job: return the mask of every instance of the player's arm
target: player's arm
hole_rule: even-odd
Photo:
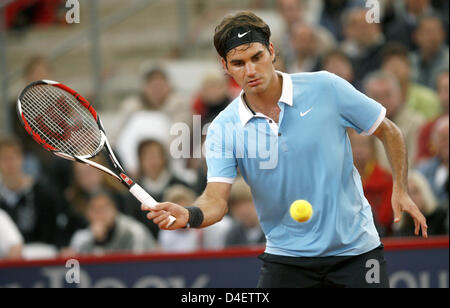
[[[419,230],[422,229],[422,235],[425,239],[427,236],[427,226],[425,218],[416,205],[411,199],[408,193],[408,174],[407,151],[405,141],[401,131],[393,122],[386,118],[385,118],[375,131],[374,134],[377,138],[381,140],[383,144],[392,169],[393,181],[392,205],[394,214],[394,222],[399,222],[401,218],[401,213],[404,211],[411,215],[415,223],[415,234],[419,236]]]
[[[174,203],[168,202],[164,202],[157,205],[155,207],[152,211],[147,214],[147,218],[151,220],[162,229],[173,230],[186,227],[192,215],[197,215],[199,210],[201,211],[201,223],[199,227],[205,227],[213,224],[219,221],[224,217],[228,210],[227,202],[232,185],[227,183],[220,183],[212,182],[207,184],[206,188],[202,195],[195,201],[194,206],[198,208],[191,211],[184,207]],[[169,214],[177,218],[174,224],[168,228],[167,227]]]

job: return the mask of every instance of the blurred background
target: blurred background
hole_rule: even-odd
[[[68,85],[87,98],[99,112],[109,138],[125,168],[159,201],[172,201],[189,206],[206,186],[206,168],[204,157],[174,157],[171,147],[174,135],[169,132],[175,123],[184,123],[194,134],[197,123],[204,128],[241,90],[223,71],[212,42],[215,27],[225,15],[250,9],[269,24],[277,56],[275,65],[278,70],[293,73],[327,70],[349,81],[354,87],[383,104],[387,110],[387,116],[401,128],[407,142],[409,156],[411,196],[427,218],[430,236],[448,236],[449,228],[448,204],[449,134],[448,32],[449,0],[212,0],[0,0],[0,259],[27,260],[117,253],[170,252],[183,253],[239,247],[263,247],[265,239],[259,226],[248,186],[239,178],[233,186],[229,214],[220,223],[202,230],[161,231],[144,217],[136,201],[114,181],[91,168],[52,157],[37,145],[19,124],[15,109],[15,101],[22,88],[30,82],[41,79],[55,80]],[[365,195],[371,204],[379,233],[384,239],[413,237],[413,224],[407,217],[394,227],[391,207],[392,177],[387,159],[377,140],[359,135],[349,129],[355,164],[362,177]],[[192,154],[202,145],[192,136],[188,136]]]

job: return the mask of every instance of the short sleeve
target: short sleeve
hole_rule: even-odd
[[[355,129],[359,134],[366,135],[371,135],[381,123],[385,117],[386,109],[379,103],[357,90],[347,81],[333,74],[330,74],[335,98],[340,118],[340,122],[342,126]]]
[[[226,131],[226,125],[222,125],[214,121],[213,122],[208,129],[205,144],[205,150],[207,166],[208,171],[207,176],[208,182],[222,182],[232,184],[237,174],[237,162],[234,152],[234,141],[233,135]]]

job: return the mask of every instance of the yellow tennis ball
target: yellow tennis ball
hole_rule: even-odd
[[[313,213],[313,210],[311,205],[308,201],[304,200],[296,200],[291,204],[290,209],[290,214],[293,219],[299,222],[304,222],[308,221],[311,217]]]

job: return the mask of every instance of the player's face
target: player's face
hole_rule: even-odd
[[[252,43],[239,46],[227,53],[226,59],[222,59],[222,63],[226,71],[247,94],[257,94],[266,90],[271,82],[274,70],[273,63],[275,56],[273,46],[271,43],[268,50],[262,43]]]
[[[4,177],[13,177],[21,174],[22,166],[22,154],[16,148],[12,147],[4,147],[0,152],[0,174]]]

